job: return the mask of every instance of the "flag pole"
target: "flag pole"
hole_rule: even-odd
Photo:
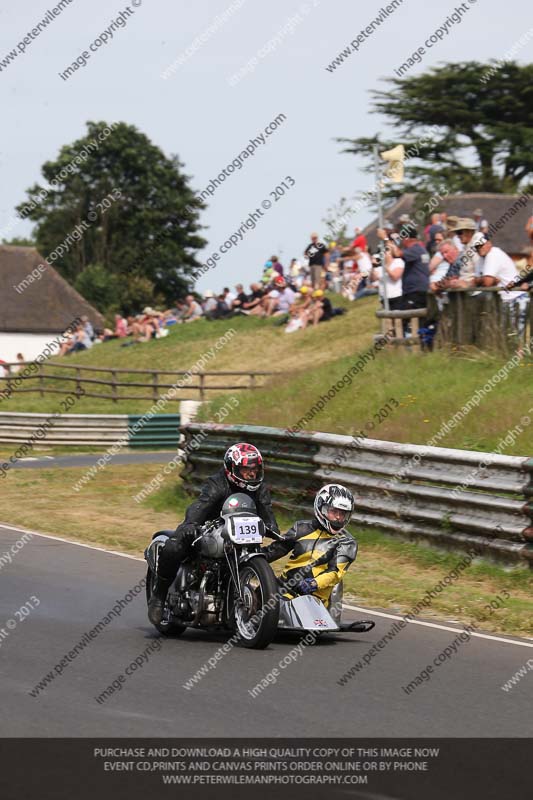
[[[378,151],[378,145],[374,143],[374,158],[377,194],[378,216],[378,227],[383,229],[384,223],[382,201],[382,171]],[[389,303],[387,293],[386,282],[385,278],[386,274],[385,261],[384,242],[380,238],[378,246],[381,258],[381,265],[382,269],[381,278],[382,293],[384,306],[384,310],[389,311]]]

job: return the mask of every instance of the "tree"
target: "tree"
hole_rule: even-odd
[[[115,278],[119,294],[118,300],[124,312],[143,287],[142,303],[151,304],[158,298],[169,303],[188,290],[193,282],[191,273],[200,266],[194,253],[206,244],[200,236],[199,212],[205,206],[195,195],[182,171],[183,165],[176,156],[168,157],[135,127],[124,123],[107,125],[103,122],[88,122],[86,136],[62,148],[56,160],[45,162],[41,171],[49,186],[35,185],[28,190],[27,200],[16,208],[21,216],[36,222],[35,237],[40,250],[65,278],[78,286],[83,285],[90,295],[90,281],[96,280],[92,297],[102,296],[102,274],[94,268],[98,265]]]
[[[511,193],[528,190],[527,182],[533,173],[533,65],[520,66],[514,62],[485,64],[474,62],[464,62],[433,68],[426,73],[408,78],[389,78],[390,91],[372,91],[375,101],[373,113],[383,114],[397,131],[392,139],[382,139],[379,135],[369,138],[337,139],[349,146],[343,151],[369,157],[376,142],[381,152],[403,142],[406,150],[406,180],[401,190],[407,192],[429,192],[444,183],[449,193],[466,192],[496,192]],[[399,193],[387,186],[383,196],[395,197]],[[366,167],[367,172],[373,172],[373,162]]]
[[[28,247],[36,247],[36,244],[34,240],[30,238],[20,237],[14,237],[9,240],[4,239],[2,242],[3,245],[13,246]]]

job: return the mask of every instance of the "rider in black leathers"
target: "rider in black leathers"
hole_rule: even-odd
[[[255,502],[258,514],[269,528],[279,534],[279,529],[273,512],[270,492],[263,480],[264,474],[262,457],[258,449],[248,443],[238,443],[229,448],[224,457],[224,466],[206,480],[201,489],[199,498],[188,507],[185,518],[160,551],[158,561],[157,578],[148,607],[148,619],[155,625],[160,624],[168,589],[176,576],[179,565],[191,552],[192,543],[198,535],[198,527],[207,521],[215,519],[219,516],[225,500],[233,493],[242,492],[251,497]]]

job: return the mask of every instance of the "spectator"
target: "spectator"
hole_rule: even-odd
[[[315,289],[319,287],[323,267],[328,269],[329,263],[329,254],[327,245],[319,241],[318,233],[311,233],[311,243],[305,248],[304,255],[308,260],[310,269],[312,285]]]
[[[218,303],[212,290],[207,290],[204,294],[204,300],[202,304],[203,313],[207,319],[211,320],[217,318],[217,311]]]
[[[236,292],[236,297],[232,304],[232,309],[239,310],[243,308],[245,303],[248,301],[248,297],[245,292],[242,284],[237,284],[235,288]]]
[[[353,241],[350,246],[351,250],[352,249],[360,248],[362,252],[367,253],[368,249],[368,245],[366,237],[362,232],[362,230],[359,226],[354,229],[355,237]]]
[[[12,366],[11,367],[10,369],[11,373],[15,374],[19,372],[22,368],[23,364],[25,363],[25,359],[22,353],[17,353],[16,358],[17,364]]]
[[[533,284],[533,247],[527,247],[522,250],[522,254],[526,257],[516,263],[516,267],[519,272],[518,278],[508,284],[506,288],[510,289],[514,287],[519,286],[524,289],[530,289]]]
[[[262,303],[266,293],[259,283],[250,284],[251,293],[248,297],[248,300],[242,305],[242,313],[248,315],[250,314],[262,316],[263,312]]]
[[[525,227],[525,230],[532,244],[533,244],[533,213],[528,220]]]
[[[267,316],[277,316],[289,313],[296,296],[294,291],[287,286],[285,280],[279,275],[274,281],[275,289],[270,292],[267,301],[265,310]]]
[[[312,292],[312,302],[302,314],[302,322],[301,326],[304,330],[310,321],[314,326],[320,322],[329,321],[333,315],[333,309],[330,300],[325,295],[323,290],[319,289]]]
[[[123,338],[127,337],[128,333],[128,324],[126,319],[119,314],[115,314],[115,325],[114,336],[117,338]]]
[[[519,277],[518,271],[512,259],[500,248],[495,246],[481,232],[476,232],[471,241],[471,245],[478,253],[480,257],[476,268],[475,285],[484,287],[488,287],[500,285],[506,287],[511,283],[515,283]],[[513,302],[518,296],[514,293],[504,289],[499,295],[504,303]]]
[[[402,309],[425,308],[427,301],[427,293],[429,286],[429,256],[426,249],[418,239],[416,227],[409,223],[404,223],[401,228],[400,235],[402,239],[402,257],[405,265],[402,277]],[[390,242],[383,229],[378,229],[377,234],[380,239]],[[408,332],[409,327],[407,321],[404,326],[404,332]]]
[[[486,219],[483,219],[483,210],[479,208],[473,211],[473,218],[476,225],[476,230],[484,234],[488,234],[489,224]]]
[[[223,291],[224,299],[225,302],[230,310],[233,306],[233,303],[236,298],[236,294],[232,293],[228,287],[224,287]]]
[[[67,351],[67,354],[83,350],[90,349],[93,343],[87,331],[82,323],[77,326],[75,330],[72,342],[70,347]]]
[[[476,231],[476,224],[473,219],[467,218],[459,218],[450,232],[457,234],[463,249],[461,256],[461,265],[458,273],[455,265],[452,265],[446,277],[449,278],[457,278],[461,281],[459,285],[466,287],[474,284],[474,276],[476,271],[476,267],[479,257],[475,248],[471,245],[472,239]]]
[[[282,265],[279,261],[278,257],[274,255],[275,256],[272,256],[270,260],[272,265],[273,270],[283,277],[284,273],[284,269]]]
[[[189,294],[185,298],[187,306],[187,309],[183,317],[184,322],[190,322],[195,321],[201,318],[203,313],[201,307],[198,302],[194,299],[193,295]]]
[[[430,287],[432,291],[437,292],[445,288],[452,288],[459,285],[459,275],[462,262],[460,252],[452,239],[446,239],[439,245],[439,253],[434,256],[430,263],[431,282]],[[433,266],[434,261],[440,253],[441,259],[441,263]],[[447,277],[450,273],[453,277]]]
[[[394,242],[390,241],[385,248],[384,257],[384,267],[380,266],[373,266],[372,280],[377,283],[381,303],[384,305],[385,292],[390,310],[401,310],[402,306],[402,278],[405,267],[405,263],[402,257],[401,249]],[[385,290],[383,286],[383,268],[385,272]]]
[[[432,257],[435,253],[437,248],[435,241],[435,237],[437,233],[444,233],[444,227],[441,223],[441,216],[438,212],[431,215],[431,223],[428,230],[428,244],[427,249]]]
[[[94,340],[95,336],[94,330],[92,325],[88,317],[85,315],[81,317],[81,322],[88,336],[92,342]]]

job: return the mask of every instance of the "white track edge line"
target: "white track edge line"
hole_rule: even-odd
[[[4,528],[14,530],[18,532],[31,534],[37,536],[58,541],[65,543],[110,554],[138,561],[144,561],[144,559],[128,554],[76,541],[66,539],[58,536],[46,534],[32,530],[4,523],[0,523],[0,528]]]
[[[419,625],[457,633],[464,631],[464,628],[454,628],[440,624],[427,622],[418,620],[409,620],[401,616],[383,612],[374,611],[366,608],[343,604],[344,608],[382,617],[397,620],[403,620],[410,624]],[[475,632],[471,632],[469,636],[511,644],[533,648],[533,643],[529,643],[517,640],[504,638],[499,636]]]

